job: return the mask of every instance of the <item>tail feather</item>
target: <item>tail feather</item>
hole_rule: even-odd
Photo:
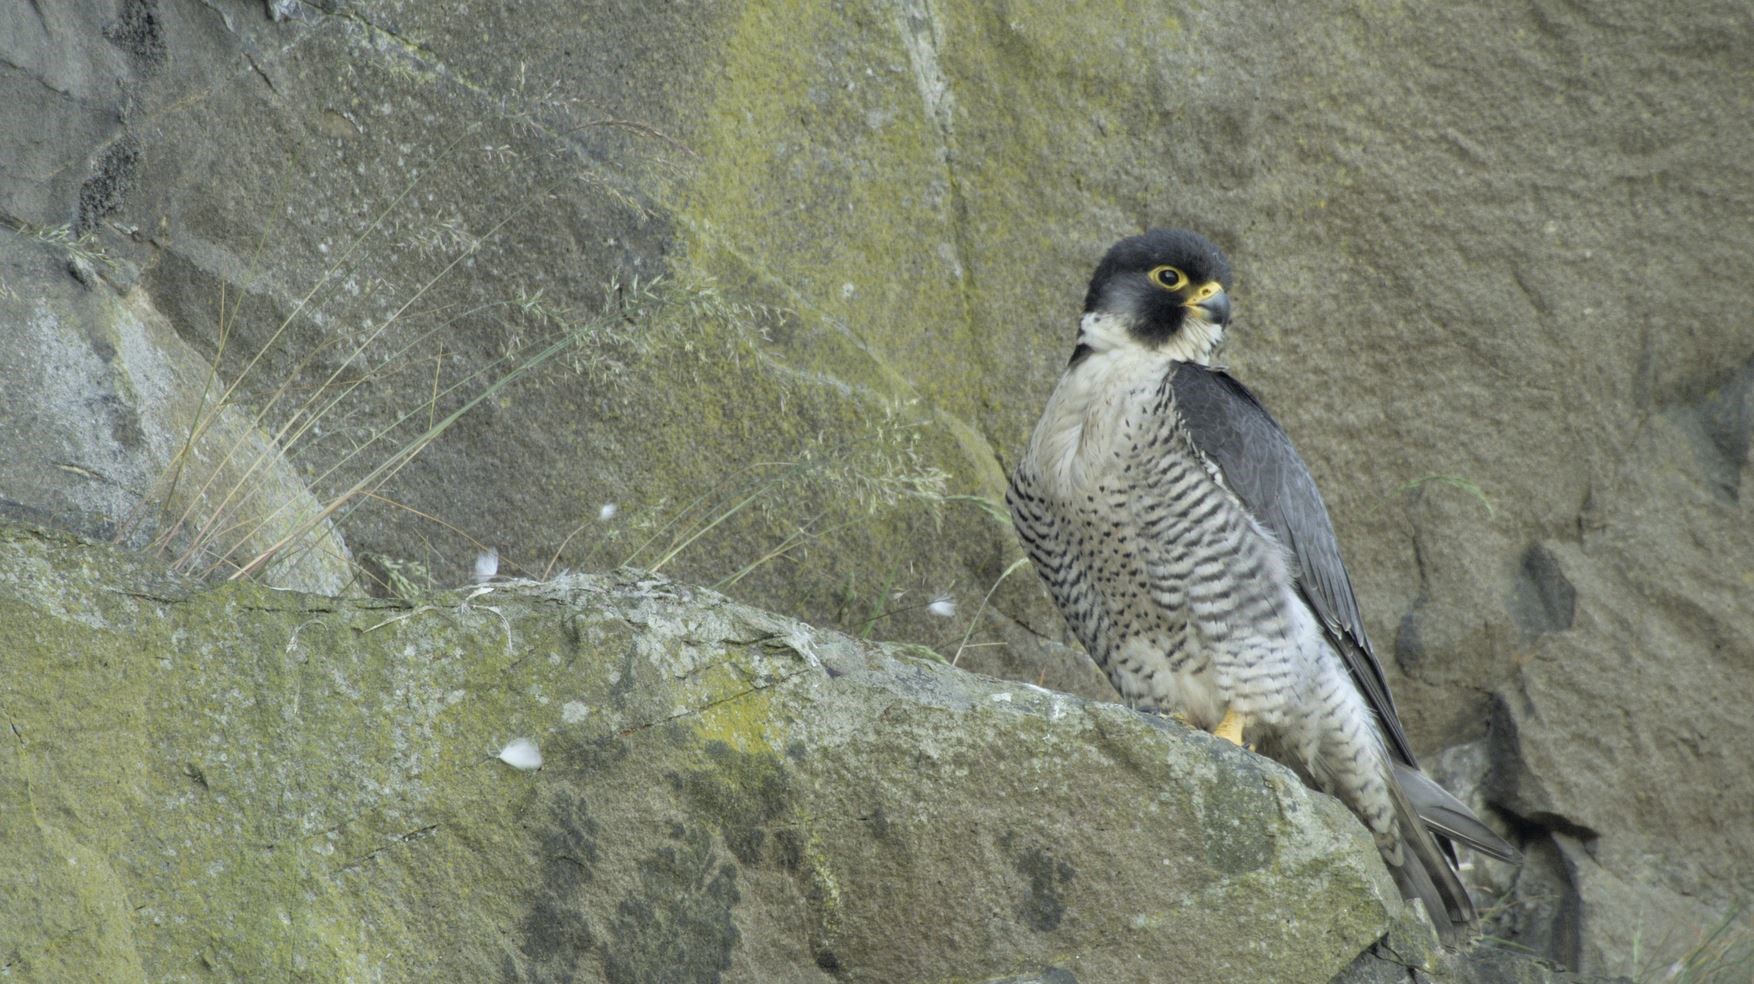
[[[1384,856],[1403,897],[1420,899],[1444,942],[1451,945],[1464,941],[1477,927],[1477,912],[1457,871],[1452,840],[1503,861],[1520,862],[1520,852],[1480,821],[1468,807],[1416,768],[1396,761],[1392,767],[1391,795],[1400,842],[1400,864]]]
[[[1387,819],[1376,809],[1363,809],[1353,801],[1343,777],[1322,757],[1305,758],[1276,741],[1277,735],[1261,735],[1261,748],[1270,758],[1295,763],[1302,778],[1312,786],[1342,798],[1373,832],[1384,861],[1404,898],[1420,900],[1446,946],[1463,943],[1478,927],[1477,911],[1457,871],[1454,844],[1461,844],[1503,861],[1521,863],[1519,851],[1479,820],[1466,805],[1412,765],[1395,759],[1389,748],[1381,747],[1381,767],[1386,773],[1390,810]]]
[[[1403,897],[1421,901],[1443,941],[1449,945],[1461,944],[1477,927],[1477,914],[1468,892],[1457,874],[1450,851],[1432,832],[1403,785],[1396,783],[1392,787],[1396,823],[1401,842],[1400,863],[1388,862],[1389,869]],[[1401,770],[1397,765],[1397,780]]]
[[[1393,768],[1395,781],[1405,793],[1413,810],[1431,830],[1450,840],[1467,846],[1502,861],[1519,864],[1522,858],[1517,850],[1483,823],[1460,801],[1419,770],[1396,762]]]

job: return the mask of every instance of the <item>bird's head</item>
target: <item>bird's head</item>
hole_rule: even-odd
[[[1232,270],[1223,252],[1210,240],[1190,231],[1156,229],[1122,240],[1109,249],[1093,275],[1086,298],[1079,339],[1080,353],[1099,352],[1128,347],[1162,354],[1181,361],[1208,363],[1219,345],[1231,314],[1228,292]]]

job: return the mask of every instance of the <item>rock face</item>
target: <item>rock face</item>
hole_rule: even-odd
[[[753,981],[954,981],[1033,972],[1058,981],[1188,980],[1327,981],[1391,930],[1418,939],[1364,831],[1334,800],[1308,792],[1284,769],[1212,738],[1120,707],[973,676],[659,580],[580,576],[398,606],[237,587],[203,591],[120,553],[0,526],[0,716],[8,725],[0,756],[1,967],[14,980]],[[519,771],[495,756],[517,737],[541,749],[540,769]],[[1429,970],[1448,976],[1442,955],[1423,953]]]
[[[1365,832],[1336,801],[1307,791],[1284,769],[1209,737],[1120,707],[973,676],[657,579],[580,576],[394,605],[269,591],[250,584],[209,591],[128,556],[23,528],[0,528],[0,713],[10,730],[0,757],[0,860],[12,875],[0,891],[0,969],[15,980],[78,980],[711,981],[1161,980],[1165,966],[1185,981],[1398,980],[1418,965],[1427,980],[1561,980],[1564,976],[1510,953],[1441,954],[1398,900]],[[539,769],[514,769],[495,754],[517,738],[539,747]]]
[[[1239,270],[1232,364],[1278,413],[1321,481],[1414,742],[1524,842],[1530,865],[1480,873],[1507,895],[1498,933],[1589,971],[1648,974],[1697,948],[1754,880],[1754,731],[1740,722],[1754,674],[1754,519],[1743,499],[1754,394],[1754,158],[1744,96],[1754,84],[1754,28],[1740,2],[1404,6],[1334,2],[1169,10],[1160,4],[724,3],[711,5],[437,0],[68,0],[0,5],[0,223],[39,245],[64,233],[94,255],[89,286],[152,308],[224,382],[324,503],[354,486],[472,399],[481,402],[412,461],[351,500],[339,526],[352,549],[403,559],[459,583],[482,544],[498,546],[507,574],[652,565],[818,624],[929,646],[967,666],[1093,697],[1107,693],[1024,568],[1010,532],[988,509],[1065,355],[1085,278],[1106,244],[1149,223],[1195,226],[1227,246]],[[0,469],[0,497],[31,504],[67,501],[91,479],[47,462],[30,497]],[[5,272],[0,301],[25,312],[55,289]],[[948,591],[962,606],[953,621],[927,615],[926,601]]]

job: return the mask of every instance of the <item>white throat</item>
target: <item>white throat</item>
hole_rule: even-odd
[[[1078,342],[1089,347],[1096,354],[1124,350],[1131,350],[1174,361],[1190,362],[1208,366],[1223,340],[1224,326],[1201,318],[1189,317],[1171,339],[1155,349],[1146,349],[1130,332],[1131,319],[1111,312],[1092,312],[1084,315],[1080,323]]]

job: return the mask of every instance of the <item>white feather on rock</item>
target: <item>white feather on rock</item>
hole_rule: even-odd
[[[542,765],[542,757],[536,742],[528,738],[517,738],[506,745],[497,755],[500,760],[520,770],[534,770]]]

